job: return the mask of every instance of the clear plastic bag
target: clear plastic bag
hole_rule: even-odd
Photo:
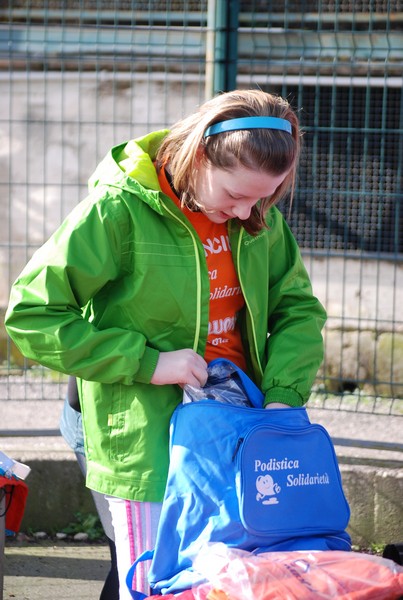
[[[403,568],[390,560],[376,556],[353,552],[336,551],[298,552],[275,552],[256,554],[229,548],[222,544],[212,544],[201,551],[194,564],[194,568],[204,576],[208,582],[194,588],[193,592],[195,600],[311,600],[315,599],[328,600],[336,598],[340,600],[398,600],[403,594]]]
[[[186,385],[184,386],[183,403],[186,404],[192,402],[209,399],[232,405],[252,407],[252,405],[249,399],[235,368],[230,363],[220,364],[216,363],[209,366],[208,373],[209,373],[206,385],[202,388]]]
[[[28,466],[11,458],[7,455],[4,452],[0,451],[0,475],[4,475],[5,477],[10,478],[14,477],[18,479],[26,479],[31,470]]]

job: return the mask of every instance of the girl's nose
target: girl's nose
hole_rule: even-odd
[[[246,203],[238,202],[232,207],[231,211],[233,215],[241,220],[245,220],[249,218],[252,208],[253,204],[249,203]]]

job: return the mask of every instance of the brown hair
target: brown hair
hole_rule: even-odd
[[[241,222],[249,233],[256,234],[265,226],[265,215],[268,209],[279,201],[290,191],[292,196],[294,190],[296,173],[301,143],[301,135],[297,116],[287,101],[280,97],[258,90],[237,90],[219,95],[201,105],[198,111],[174,124],[170,132],[163,141],[157,155],[157,165],[169,164],[174,187],[184,204],[190,208],[195,208],[193,184],[196,165],[202,150],[202,159],[219,169],[230,170],[238,165],[273,175],[279,175],[289,171],[285,179],[270,198],[263,198],[254,206],[248,219]],[[213,124],[231,119],[249,116],[271,116],[286,119],[292,124],[292,134],[280,130],[264,129],[237,130],[204,137],[205,130]]]

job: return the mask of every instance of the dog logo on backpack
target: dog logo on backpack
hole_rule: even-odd
[[[276,483],[270,475],[266,474],[267,475],[260,475],[256,480],[256,485],[257,491],[256,500],[261,501],[262,499],[262,504],[268,505],[269,504],[278,504],[278,500],[276,496],[281,491],[281,487]]]

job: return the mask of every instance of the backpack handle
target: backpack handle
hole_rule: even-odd
[[[143,600],[149,596],[141,592],[132,589],[132,585],[136,568],[139,563],[154,559],[153,558],[154,554],[154,550],[147,550],[140,555],[132,565],[129,570],[126,577],[126,583],[131,595],[134,600]]]

